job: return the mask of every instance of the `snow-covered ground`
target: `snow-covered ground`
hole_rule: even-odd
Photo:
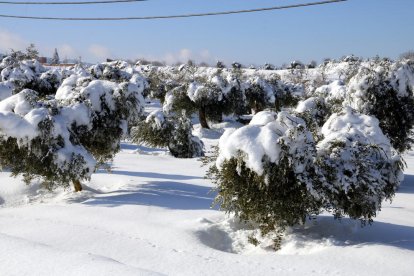
[[[340,222],[325,214],[301,228],[292,229],[285,238],[281,251],[275,252],[266,248],[266,240],[260,248],[247,243],[247,237],[253,231],[239,224],[222,212],[211,206],[214,195],[211,183],[203,178],[206,168],[196,159],[175,159],[164,151],[123,143],[122,150],[114,160],[112,172],[98,171],[82,192],[76,194],[69,190],[43,191],[37,185],[27,186],[18,178],[11,178],[8,172],[0,172],[0,275],[330,275],[414,275],[414,151],[405,156],[408,166],[405,173],[405,179],[391,204],[385,203],[373,225],[361,228],[359,223],[345,218]],[[213,130],[197,132],[208,146],[217,143],[220,132]]]
[[[203,178],[206,170],[198,159],[175,159],[162,149],[153,149],[124,142],[121,151],[114,160],[111,173],[102,170],[93,175],[90,183],[84,183],[84,191],[76,194],[70,190],[57,189],[52,192],[43,190],[35,183],[26,187],[21,178],[11,178],[8,171],[0,172],[0,275],[223,275],[414,275],[414,151],[406,154],[407,168],[405,178],[392,204],[386,202],[372,226],[361,228],[360,222],[347,219],[336,221],[327,213],[303,226],[290,229],[284,238],[281,250],[275,252],[270,249],[271,241],[264,239],[258,248],[247,242],[250,236],[256,232],[211,205],[215,196],[212,184]],[[55,77],[60,81],[64,71],[44,75],[40,64],[23,62],[3,70],[0,91],[4,116],[2,129],[11,137],[36,136],[37,122],[24,126],[21,122],[21,106],[26,111],[26,92],[12,96],[15,91],[9,80],[15,78],[29,83],[35,77],[55,86]],[[322,78],[321,72],[315,69],[295,72],[289,70],[273,71],[245,71],[247,77],[278,74],[283,81],[295,83],[308,79]],[[216,144],[224,129],[242,126],[229,119],[210,130],[200,129],[198,124],[193,133],[203,139],[207,149]],[[359,65],[347,63],[328,63],[323,70],[329,80],[344,79],[348,71],[356,74]],[[57,93],[56,98],[69,100],[72,96],[72,84],[75,79],[89,75],[85,69],[76,66],[73,77],[66,78]],[[407,67],[392,78],[403,96],[414,85],[413,71]],[[127,80],[138,93],[146,84],[132,68],[126,67],[122,80]],[[342,81],[323,86],[320,95],[336,97],[347,93]],[[92,86],[107,84],[115,89],[119,84],[93,79]],[[145,111],[160,110],[160,102],[149,102]],[[81,113],[65,112],[72,119],[62,122],[61,126],[72,125],[73,117]],[[218,69],[202,68],[197,73],[211,75]],[[102,76],[104,69],[97,65],[94,69],[96,79]],[[92,100],[90,91],[107,90],[88,88],[82,91]],[[159,70],[166,74],[179,74],[166,67]],[[101,109],[98,98],[94,97],[91,105]],[[354,95],[359,93],[360,81],[356,78]],[[363,98],[355,99],[355,108],[364,103]],[[66,144],[73,143],[64,127]],[[223,85],[220,90],[226,94],[231,86]],[[241,146],[249,141],[236,141]],[[115,106],[110,96],[110,106]],[[91,122],[85,118],[86,127]],[[335,135],[339,129],[333,129]],[[126,65],[121,62],[118,67]]]
[[[210,192],[211,184],[203,178],[205,168],[201,168],[197,160],[175,159],[164,152],[124,143],[122,152],[115,159],[112,173],[101,172],[94,175],[85,192],[75,194],[70,191],[41,192],[35,187],[25,187],[21,180],[9,178],[7,171],[0,174],[2,206],[0,210],[0,255],[1,275],[141,275],[154,274],[179,275],[307,275],[412,275],[414,268],[412,260],[414,256],[414,152],[406,156],[408,167],[405,180],[391,205],[385,204],[375,223],[371,227],[360,228],[358,223],[345,219],[340,223],[327,216],[323,216],[303,229],[294,229],[286,238],[281,251],[275,252],[261,248],[256,248],[246,242],[249,232],[219,211],[210,208],[214,193]]]

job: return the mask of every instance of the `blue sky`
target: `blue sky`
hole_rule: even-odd
[[[102,61],[105,57],[118,58],[144,58],[161,60],[170,63],[191,59],[213,63],[217,58],[226,62],[238,61],[244,64],[261,64],[268,62],[278,65],[297,59],[306,62],[313,60],[319,61],[325,57],[338,58],[347,54],[369,57],[377,55],[394,58],[403,52],[414,49],[414,0],[350,0],[344,3],[259,13],[197,18],[145,21],[109,22],[78,22],[32,21],[9,19],[0,19],[0,51],[5,52],[9,49],[23,49],[31,42],[35,43],[42,55],[51,56],[54,48],[58,48],[61,58],[82,56],[82,60],[91,62]],[[178,0],[150,0],[146,2],[130,4],[75,6],[12,6],[0,5],[0,14],[69,17],[112,17],[162,15],[242,9],[286,5],[304,2],[313,2],[317,0]]]

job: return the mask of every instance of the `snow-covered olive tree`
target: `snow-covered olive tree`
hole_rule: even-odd
[[[48,70],[35,60],[20,60],[11,56],[7,56],[0,62],[1,78],[0,87],[3,87],[4,91],[7,87],[9,91],[8,94],[15,94],[24,89],[31,89],[38,92],[39,96],[44,97],[55,93],[61,82],[62,78],[60,70],[56,69]]]
[[[192,135],[192,125],[190,120],[184,114],[178,115],[171,115],[167,116],[161,111],[154,111],[147,116],[146,119],[140,122],[132,129],[131,134],[132,141],[139,144],[145,144],[154,147],[167,147],[173,156],[179,158],[189,158],[204,156],[203,147],[203,143],[196,137]]]
[[[278,111],[282,110],[285,108],[290,108],[295,107],[300,100],[304,97],[304,88],[303,84],[299,83],[295,83],[282,81],[278,81],[277,83],[276,81],[275,94],[276,94],[275,109]]]
[[[71,125],[87,120],[80,115],[87,112],[81,105],[70,107],[60,107],[54,102],[45,101],[41,100],[36,91],[26,89],[0,102],[0,161],[1,167],[10,169],[13,175],[21,175],[27,183],[38,177],[49,188],[58,185],[67,186],[72,182],[77,190],[81,189],[80,181],[89,179],[94,170],[96,162],[91,154],[81,144],[71,130]]]
[[[210,169],[208,175],[216,183],[218,194],[216,201],[222,209],[233,213],[242,220],[252,222],[258,225],[263,235],[276,230],[279,234],[275,242],[276,247],[280,246],[280,235],[287,226],[303,223],[307,217],[318,214],[321,206],[321,199],[313,184],[317,179],[313,159],[316,155],[315,143],[303,120],[286,112],[280,112],[275,119],[273,115],[265,111],[257,114],[249,125],[236,130],[227,130],[220,139],[218,155],[215,163]]]
[[[220,68],[196,71],[196,68],[185,68],[180,71],[183,77],[177,79],[175,87],[166,93],[163,108],[165,112],[180,112],[184,109],[189,117],[192,113],[198,113],[200,123],[203,128],[209,128],[209,121],[214,122],[221,122],[223,115],[232,115],[239,116],[245,114],[247,110],[246,99],[244,91],[245,86],[242,80],[242,75],[240,69],[225,70]]]
[[[276,92],[273,83],[270,82],[261,77],[253,75],[254,76],[248,76],[246,82],[246,87],[245,92],[247,104],[250,109],[252,114],[255,114],[267,108],[273,108],[275,104],[276,96]]]
[[[142,93],[143,87],[130,82],[117,83],[104,80],[92,80],[88,77],[81,77],[74,75],[64,80],[62,85],[56,93],[56,99],[61,105],[68,106],[83,105],[88,112],[84,122],[72,125],[72,130],[76,135],[81,143],[96,159],[101,164],[113,158],[120,148],[120,140],[128,131],[128,126],[130,126],[138,121],[143,111],[143,102]]]
[[[346,106],[350,106],[360,113],[376,117],[379,121],[380,126],[385,135],[389,138],[393,147],[399,152],[403,152],[409,149],[413,143],[412,134],[412,130],[414,126],[414,62],[405,60],[394,62],[388,59],[384,59],[376,58],[371,60],[363,61],[350,55],[340,62],[330,62],[325,70],[330,74],[337,75],[342,80],[336,80],[312,90],[306,97],[317,97],[321,103],[323,102],[328,115],[339,111]]]
[[[223,91],[221,85],[223,85],[224,81],[221,77],[216,75],[217,76],[198,76],[198,77],[183,83],[166,94],[164,105],[163,109],[167,112],[174,112],[179,113],[185,110],[186,114],[190,115],[194,112],[198,113],[200,123],[203,128],[209,128],[208,120],[213,121],[221,121],[223,112],[226,107],[223,95]]]
[[[264,235],[270,231],[276,232],[275,247],[280,246],[280,239],[285,227],[303,223],[307,217],[315,216],[323,209],[333,213],[335,217],[347,216],[370,223],[380,209],[383,200],[392,198],[402,178],[403,161],[392,147],[388,138],[383,134],[378,120],[372,116],[360,114],[348,107],[338,113],[332,114],[316,132],[317,136],[306,127],[306,121],[285,111],[277,113],[261,112],[254,116],[249,125],[236,130],[229,130],[224,133],[220,140],[215,163],[210,169],[208,175],[216,184],[218,193],[216,200],[224,210],[234,213],[239,219],[255,223]],[[312,99],[304,106],[312,106],[318,111],[316,99]],[[309,113],[309,121],[317,117],[317,113]],[[313,112],[311,108],[303,108],[309,112]],[[302,118],[304,113],[297,112]],[[320,122],[312,125],[318,127]]]
[[[217,79],[211,79],[204,81],[195,81],[189,84],[187,90],[187,95],[191,102],[198,111],[200,123],[203,128],[209,128],[208,120],[215,121],[221,121],[224,107],[225,109],[225,103],[223,99],[223,94],[221,89],[217,82],[214,81]]]
[[[298,117],[302,118],[306,123],[307,127],[312,133],[315,139],[315,141],[319,141],[323,136],[320,131],[321,128],[333,112],[330,105],[326,103],[325,98],[319,97],[311,97],[299,102],[294,111]]]
[[[346,215],[354,219],[371,222],[381,208],[381,204],[383,200],[392,198],[402,179],[402,172],[404,165],[402,159],[392,147],[388,138],[382,133],[379,121],[371,116],[360,114],[348,107],[341,112],[333,114],[322,127],[321,132],[324,138],[317,144],[317,159],[316,164],[321,170],[324,179],[321,192],[325,200],[327,209],[332,211],[337,218]]]
[[[81,68],[73,68],[71,76],[66,78],[55,94],[47,97],[42,93],[32,90],[26,89],[14,95],[10,93],[1,93],[4,99],[0,103],[0,162],[2,166],[10,169],[14,175],[22,174],[27,182],[38,176],[50,188],[56,185],[68,186],[71,181],[77,191],[82,189],[81,181],[88,179],[96,167],[112,159],[115,154],[119,151],[121,138],[128,133],[129,127],[139,121],[143,111],[143,100],[142,93],[145,86],[144,79],[138,74],[128,75],[128,80],[118,83],[106,80],[95,80],[92,75]],[[15,76],[16,81],[32,76],[29,69],[21,74],[14,73],[6,74],[8,69],[3,69],[2,74],[9,76]],[[54,70],[41,73],[38,80],[49,79],[48,84],[53,83]],[[17,67],[8,71],[17,72],[22,71],[22,65],[32,64],[23,62]]]
[[[91,66],[87,69],[92,76],[97,79],[106,80],[116,82],[120,82],[129,81],[133,73],[133,69],[127,62],[123,61],[114,61],[110,62],[102,63]]]
[[[413,142],[412,137],[412,130],[414,126],[414,62],[410,61],[403,61],[394,63],[386,59],[384,60],[374,60],[359,68],[358,72],[349,82],[347,96],[345,104],[352,107],[361,113],[374,116],[379,120],[380,126],[384,133],[391,141],[392,146],[401,153],[410,148]]]
[[[236,66],[232,68],[228,70],[217,70],[214,75],[213,81],[220,87],[223,94],[224,105],[223,114],[228,115],[232,115],[238,117],[249,112],[248,107],[246,96],[246,88],[247,86],[245,81],[243,72],[241,68]]]
[[[179,72],[181,71],[177,68],[173,68],[166,72],[159,67],[151,66],[146,66],[144,70],[144,74],[148,80],[148,87],[146,95],[153,99],[157,99],[163,104],[165,100],[165,97],[168,92],[181,85],[181,80],[183,76]]]
[[[328,84],[323,85],[318,87],[311,93],[310,97],[315,97],[323,100],[327,108],[331,111],[329,115],[336,112],[340,112],[343,108],[343,104],[347,96],[347,87],[343,81],[339,80],[335,80]]]

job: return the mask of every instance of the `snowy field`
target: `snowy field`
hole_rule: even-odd
[[[43,191],[35,185],[25,186],[20,179],[11,178],[7,172],[0,172],[0,275],[414,275],[414,151],[405,155],[408,166],[405,172],[405,179],[391,204],[386,203],[372,226],[361,228],[359,223],[346,219],[337,222],[330,216],[321,216],[304,227],[289,230],[280,251],[276,252],[266,249],[266,242],[260,247],[255,247],[247,242],[247,237],[251,231],[236,223],[224,213],[211,206],[214,195],[211,183],[203,178],[206,168],[196,159],[175,159],[165,151],[123,143],[122,150],[114,160],[112,173],[101,171],[95,174],[82,192],[74,193],[69,190]],[[208,146],[216,144],[220,133],[213,131],[196,131]]]
[[[135,67],[121,62],[94,65],[87,69],[77,66],[69,70],[46,70],[36,61],[21,61],[6,56],[2,63],[0,90],[0,122],[4,167],[0,174],[0,275],[299,275],[414,275],[414,151],[404,154],[407,165],[405,177],[392,202],[386,202],[371,226],[362,227],[360,222],[344,218],[339,221],[325,213],[301,226],[289,228],[283,238],[281,249],[277,251],[270,249],[274,244],[270,237],[263,238],[257,247],[248,242],[257,232],[212,205],[216,195],[212,182],[204,178],[207,168],[197,159],[179,159],[172,156],[178,145],[184,145],[174,130],[180,129],[192,142],[199,141],[191,135],[191,118],[195,124],[192,134],[202,139],[208,153],[226,129],[242,127],[234,118],[222,115],[275,107],[277,96],[281,105],[291,106],[289,101],[302,100],[294,112],[310,119],[309,132],[293,131],[298,124],[286,111],[279,112],[277,118],[269,112],[254,116],[249,127],[226,133],[220,143],[219,162],[235,157],[241,147],[253,162],[245,164],[258,175],[262,175],[263,153],[277,161],[280,156],[282,139],[294,150],[295,174],[300,175],[312,156],[323,157],[330,143],[340,154],[339,180],[366,184],[357,178],[345,178],[345,165],[368,162],[369,166],[382,165],[368,175],[383,198],[385,191],[382,175],[394,185],[400,182],[385,164],[394,166],[399,159],[390,158],[391,144],[381,131],[386,131],[401,152],[405,150],[413,120],[414,64],[406,61],[396,63],[386,60],[361,61],[354,57],[340,62],[328,62],[318,69],[272,72],[245,71],[202,68],[195,75],[194,67],[160,68]],[[100,156],[113,152],[122,135],[120,128],[126,133],[128,124],[133,127],[144,111],[144,91],[154,99],[145,106],[146,113],[163,109],[148,116],[144,123],[155,122],[157,131],[168,130],[151,135],[167,140],[155,145],[168,146],[170,150],[140,146],[124,141],[111,166],[111,172],[102,169],[93,174],[91,181],[82,183],[85,190],[77,193],[60,187],[65,184],[88,178]],[[8,168],[16,170],[22,165],[22,172],[33,169],[45,178],[57,175],[58,188],[48,192],[35,182],[26,187],[22,177],[12,178]],[[225,120],[221,123],[208,125],[205,103]],[[309,143],[312,128],[323,134],[324,140],[316,145]],[[349,131],[352,144],[334,145],[336,137],[346,137]],[[352,145],[365,146],[369,154],[357,155]],[[23,149],[21,155],[16,155],[6,138],[16,139],[10,144]],[[190,111],[184,121],[171,115],[177,112],[184,116]],[[365,113],[377,115],[385,130],[380,130],[379,121]],[[224,103],[231,107],[231,111],[219,110]],[[380,154],[370,155],[377,144]],[[335,205],[337,198],[328,198],[328,203]],[[42,94],[28,90],[26,86],[38,89]],[[367,198],[376,206],[375,195]],[[35,158],[17,158],[32,153]],[[199,116],[189,117],[197,109]],[[321,159],[325,164],[335,159]],[[341,113],[330,114],[338,107]],[[130,137],[137,139],[132,128]],[[376,98],[379,105],[372,104]]]

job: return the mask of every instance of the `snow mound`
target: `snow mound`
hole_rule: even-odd
[[[159,110],[156,110],[152,112],[146,117],[146,123],[153,123],[152,127],[156,129],[161,129],[163,124],[165,120],[165,117],[163,112]]]
[[[309,132],[304,132],[303,137],[289,137],[297,126],[305,126],[305,122],[301,119],[292,115],[284,111],[277,114],[276,120],[270,122],[263,126],[259,125],[250,125],[237,129],[229,129],[221,137],[219,142],[220,154],[217,159],[216,166],[220,169],[225,160],[237,157],[241,152],[247,167],[256,172],[257,174],[262,175],[264,171],[263,164],[264,157],[268,158],[270,162],[277,163],[282,149],[282,140],[288,141],[292,140],[291,150],[295,151],[296,146],[306,145],[305,140],[314,141]],[[257,121],[262,123],[267,121],[272,115],[266,116],[260,113]]]
[[[315,94],[320,97],[323,97],[327,102],[332,101],[339,100],[343,101],[343,100],[346,96],[347,91],[346,87],[343,82],[344,81],[338,80],[336,80],[327,85],[320,86],[320,87],[316,89]]]
[[[359,221],[348,219],[335,220],[332,216],[326,216],[322,215],[315,220],[308,220],[305,225],[288,228],[283,238],[281,249],[275,252],[272,248],[273,242],[272,235],[263,236],[251,225],[239,221],[233,216],[213,220],[205,218],[198,219],[199,227],[194,233],[200,243],[215,250],[230,253],[242,255],[265,255],[270,253],[281,256],[318,255],[322,253],[345,248],[352,248],[356,249],[375,245],[379,245],[385,247],[398,247],[413,238],[412,228],[408,227],[381,222],[374,222],[373,225],[362,227]],[[256,246],[251,243],[251,238],[257,239],[261,243]],[[410,249],[414,248],[409,245],[404,245]]]
[[[0,132],[2,135],[11,136],[23,140],[32,139],[38,135],[38,124],[42,121],[47,118],[48,114],[47,110],[44,108],[35,108],[33,101],[37,97],[37,93],[32,90],[26,89],[21,92],[6,99],[0,102]]]
[[[241,222],[233,216],[230,216],[215,222],[205,218],[198,220],[201,224],[200,228],[194,233],[202,244],[219,251],[243,255],[261,255],[270,253],[275,251],[273,249],[275,234],[269,234],[264,236],[251,224]],[[305,255],[314,254],[335,246],[344,246],[354,244],[346,239],[360,228],[358,222],[352,221],[347,221],[341,224],[331,218],[322,220],[319,222],[308,222],[305,226],[293,228],[288,228],[283,240],[281,249],[275,253],[279,255]],[[251,241],[253,238],[260,242],[256,247]]]
[[[327,121],[322,128],[321,131],[325,139],[318,144],[319,149],[326,147],[326,143],[337,140],[342,141],[349,139],[361,139],[362,144],[372,144],[380,146],[388,156],[391,156],[391,147],[389,139],[384,135],[379,125],[379,121],[375,117],[363,114],[359,114],[349,107],[345,107],[343,112],[333,114]]]
[[[277,118],[277,114],[275,112],[269,111],[263,111],[259,112],[253,116],[249,124],[250,125],[254,125],[263,126],[273,121]]]
[[[13,236],[0,233],[0,255],[4,256],[8,255],[8,262],[2,262],[2,271],[12,271],[17,275],[42,275],[46,274],[53,275],[131,275],[164,275],[158,273],[130,266],[113,259],[107,257],[89,253],[64,250],[59,248]],[[33,256],[42,256],[34,259]]]
[[[200,228],[195,233],[195,235],[201,243],[213,249],[225,252],[244,255],[251,254],[257,254],[264,253],[269,250],[272,243],[271,238],[265,238],[261,240],[263,242],[257,247],[249,242],[249,237],[258,233],[250,226],[238,221],[233,215],[222,220],[215,222],[204,218],[199,220],[201,224]]]

